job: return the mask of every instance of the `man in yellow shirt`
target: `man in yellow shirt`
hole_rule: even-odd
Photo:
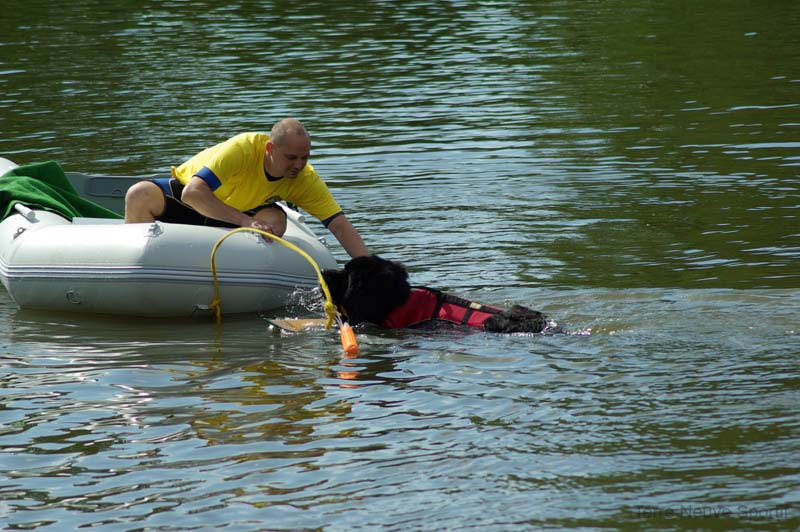
[[[296,204],[321,221],[339,241],[351,257],[367,255],[368,251],[360,235],[346,217],[320,177],[308,162],[311,144],[309,136],[304,126],[292,117],[275,123],[269,135],[261,133],[243,133],[202,151],[177,168],[172,167],[172,177],[139,182],[130,188],[126,195],[125,219],[128,224],[158,221],[229,227],[253,227],[281,237],[286,229],[286,212],[274,201],[283,200]]]

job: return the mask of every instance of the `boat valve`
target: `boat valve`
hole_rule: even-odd
[[[156,237],[162,234],[163,233],[163,229],[158,221],[155,221],[157,222],[152,223],[148,229],[148,233],[147,236],[150,237]]]

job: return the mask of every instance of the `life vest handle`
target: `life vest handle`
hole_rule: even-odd
[[[466,309],[464,315],[459,322],[463,325],[467,325],[474,312],[480,312],[486,314],[494,315],[502,313],[503,309],[478,303],[467,299],[444,292],[438,289],[432,288],[425,286],[412,286],[412,289],[424,290],[429,292],[436,296],[437,302],[429,319],[439,319],[439,314],[443,305],[449,304]]]

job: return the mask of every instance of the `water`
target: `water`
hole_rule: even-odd
[[[793,530],[799,527],[800,376],[797,372],[800,142],[800,7],[791,2],[708,4],[622,0],[607,2],[306,2],[300,7],[280,2],[84,2],[64,8],[5,0],[0,3],[4,30],[0,45],[0,155],[20,163],[55,159],[69,171],[130,174],[157,173],[237,131],[263,129],[285,114],[301,118],[313,133],[313,162],[374,252],[406,263],[415,283],[436,286],[491,304],[520,303],[542,310],[567,331],[557,336],[505,336],[480,333],[359,330],[360,358],[342,359],[337,337],[326,330],[283,336],[269,329],[266,315],[227,318],[220,329],[201,321],[135,320],[22,312],[0,292],[0,524],[11,530],[556,530]],[[304,311],[295,301],[280,316]]]

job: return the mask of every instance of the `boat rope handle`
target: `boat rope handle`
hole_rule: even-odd
[[[211,256],[211,266],[214,290],[214,298],[209,308],[214,311],[218,325],[221,323],[221,307],[215,257],[220,244],[226,239],[232,235],[239,232],[253,232],[275,241],[294,251],[299,254],[311,264],[315,271],[326,300],[324,307],[327,318],[325,327],[328,331],[332,326],[333,322],[336,320],[340,327],[341,335],[345,333],[346,329],[342,324],[342,320],[337,316],[338,312],[331,296],[329,289],[320,269],[316,262],[304,251],[295,245],[281,238],[262,230],[249,227],[240,227],[230,231],[217,240],[212,249]]]

